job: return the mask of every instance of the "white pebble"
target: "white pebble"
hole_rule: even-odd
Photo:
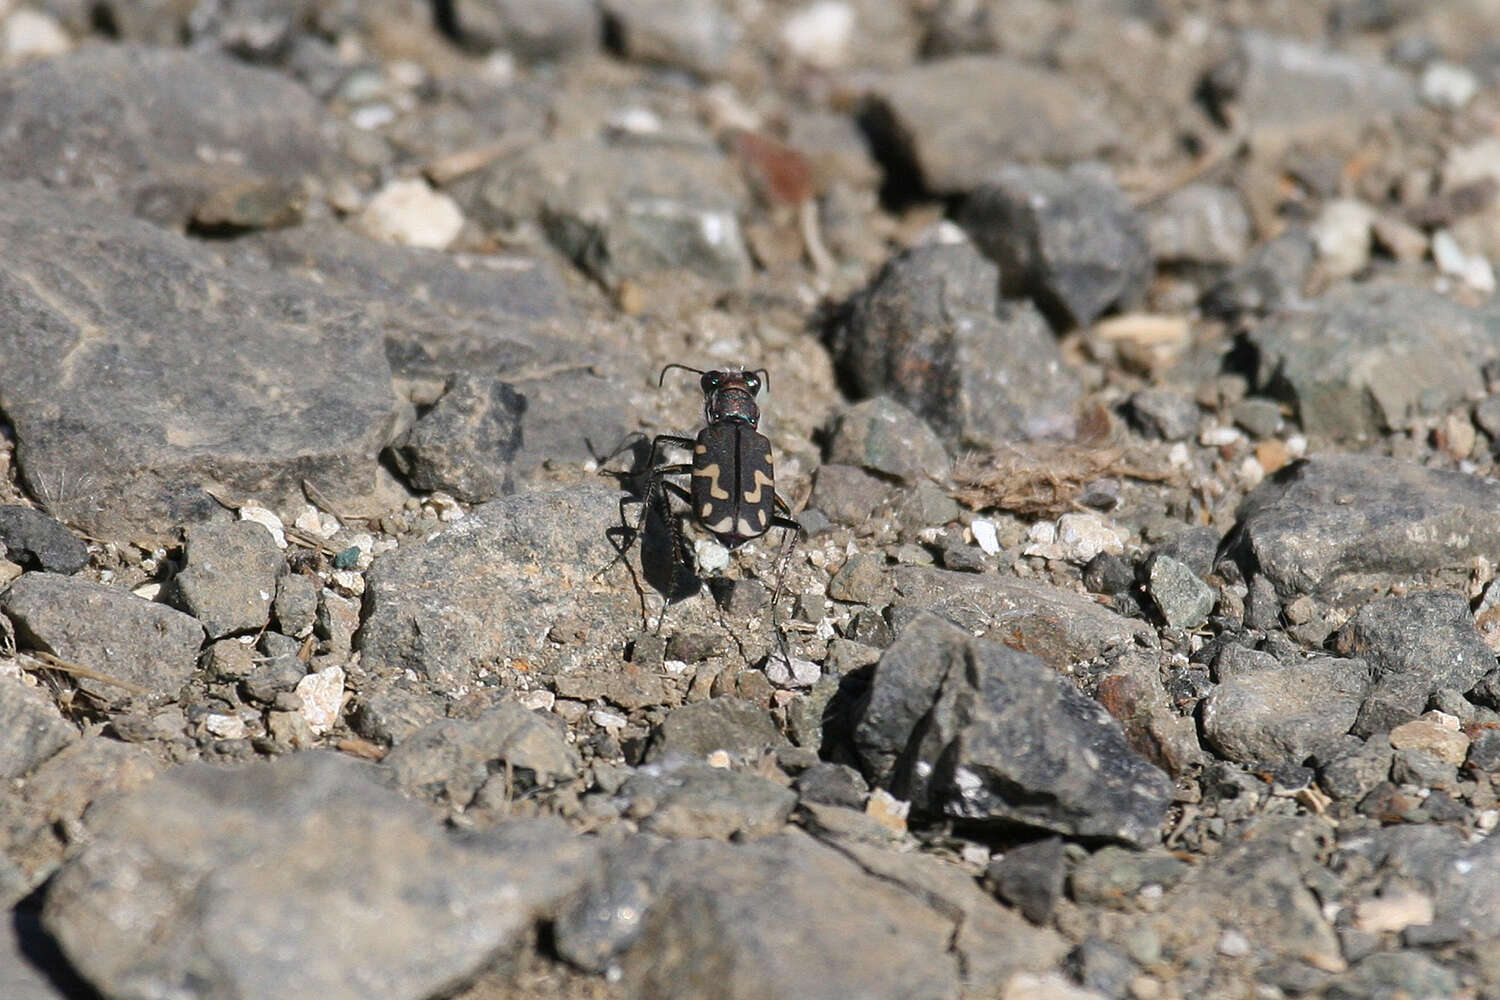
[[[700,573],[705,574],[715,574],[727,569],[730,563],[730,553],[723,545],[713,538],[701,538],[694,541],[694,550]]]
[[[278,547],[285,549],[287,544],[283,522],[275,513],[266,508],[254,504],[241,506],[239,510],[240,519],[260,524],[269,531]]]
[[[1001,551],[996,528],[993,522],[986,519],[975,519],[970,526],[976,542],[983,552],[990,555],[996,555]]]
[[[345,674],[342,668],[336,665],[305,676],[298,682],[295,691],[302,701],[301,714],[315,734],[323,733],[335,725],[345,700],[344,689]]]
[[[538,689],[521,694],[518,700],[521,705],[533,711],[551,711],[556,701],[556,697],[553,692],[543,689]]]
[[[1336,199],[1326,205],[1311,228],[1323,272],[1331,279],[1339,279],[1351,276],[1369,264],[1373,224],[1375,220],[1374,210],[1362,202],[1352,199]]]
[[[1217,944],[1217,952],[1226,957],[1243,957],[1249,954],[1251,949],[1251,944],[1247,937],[1239,931],[1231,928],[1224,931]]]
[[[1246,489],[1252,489],[1264,479],[1265,471],[1255,456],[1249,455],[1244,458],[1238,469],[1238,478],[1242,486]]]
[[[1465,67],[1439,60],[1431,63],[1423,71],[1420,82],[1420,93],[1422,100],[1430,106],[1441,109],[1456,110],[1465,106],[1473,99],[1479,88],[1479,82],[1475,75]]]
[[[838,0],[818,0],[790,14],[783,24],[782,41],[791,55],[805,64],[823,69],[838,68],[847,62],[855,20],[855,12],[849,4]]]
[[[602,709],[594,709],[589,712],[589,717],[594,724],[606,730],[616,730],[623,729],[627,723],[625,717],[613,712]]]
[[[821,668],[818,663],[793,656],[789,665],[778,652],[766,658],[765,675],[772,684],[778,687],[808,688],[812,686],[821,676]]]
[[[729,769],[732,765],[732,760],[728,752],[722,749],[716,749],[708,754],[705,759],[707,764],[711,767],[719,769]]]
[[[1484,255],[1478,253],[1470,254],[1465,252],[1449,230],[1441,230],[1433,235],[1431,246],[1434,261],[1440,272],[1456,278],[1474,290],[1487,295],[1496,289],[1496,281],[1492,266]]]
[[[1057,536],[1057,527],[1055,523],[1048,521],[1041,521],[1032,525],[1028,531],[1028,541],[1038,545],[1050,545],[1056,542]]]
[[[1200,444],[1206,447],[1221,447],[1235,444],[1244,439],[1244,434],[1238,428],[1231,426],[1213,426],[1203,430],[1199,438]]]
[[[1294,434],[1287,437],[1284,443],[1289,457],[1293,459],[1301,458],[1307,454],[1308,441],[1305,435],[1299,434]]]
[[[237,715],[212,713],[204,717],[204,728],[209,734],[222,739],[240,739],[245,737],[247,732],[244,720]]]
[[[1068,513],[1058,518],[1058,542],[1063,548],[1067,559],[1084,564],[1102,552],[1122,554],[1124,550],[1123,542],[1113,528],[1096,515],[1083,513]]]
[[[347,597],[361,597],[365,590],[365,580],[362,572],[355,570],[335,570],[330,575],[330,584],[335,591]]]
[[[392,244],[441,250],[447,248],[461,231],[465,219],[458,205],[449,195],[432,189],[425,181],[418,179],[393,180],[372,198],[359,217],[359,226],[372,238]]]
[[[51,15],[24,6],[15,10],[5,19],[0,44],[7,59],[17,61],[35,58],[58,56],[73,49],[73,41]]]

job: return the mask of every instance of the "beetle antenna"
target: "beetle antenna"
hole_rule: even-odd
[[[700,375],[705,374],[704,370],[677,363],[669,363],[662,368],[658,382],[659,387],[663,386],[665,373],[669,370],[674,369],[679,369],[691,372]]]

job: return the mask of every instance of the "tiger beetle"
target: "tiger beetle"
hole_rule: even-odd
[[[698,374],[704,398],[704,427],[695,438],[664,433],[653,438],[646,465],[648,479],[639,522],[633,536],[639,539],[654,500],[671,495],[688,504],[690,516],[731,551],[774,528],[783,529],[783,548],[775,590],[771,599],[772,623],[782,655],[790,665],[791,657],[775,615],[791,545],[801,530],[787,503],[776,493],[770,442],[758,429],[760,410],[755,397],[770,378],[765,369],[747,371],[737,368],[703,370],[675,363],[664,366],[657,381],[660,388],[668,371],[678,369]],[[692,463],[660,463],[663,447],[675,447],[692,452]],[[690,475],[690,490],[668,477]]]

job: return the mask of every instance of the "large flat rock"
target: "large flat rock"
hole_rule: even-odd
[[[363,664],[374,671],[412,670],[432,683],[451,689],[469,683],[484,669],[502,667],[540,675],[564,673],[573,668],[620,662],[626,635],[639,628],[640,614],[636,595],[623,583],[624,569],[593,578],[616,557],[605,531],[619,524],[618,492],[592,486],[564,490],[520,494],[487,503],[434,538],[379,556],[368,575],[367,614],[359,635]],[[562,620],[570,631],[587,637],[587,642],[552,642],[548,630]]]
[[[283,507],[304,503],[303,479],[352,510],[370,502],[377,489],[377,454],[388,440],[397,408],[380,328],[353,300],[338,299],[284,275],[221,269],[200,245],[135,219],[26,184],[0,184],[0,357],[0,401],[15,428],[23,483],[58,518],[97,537],[164,540],[174,528],[218,509],[208,492]]]
[[[1441,570],[1467,572],[1473,558],[1500,550],[1500,485],[1482,478],[1373,455],[1347,454],[1323,456],[1299,463],[1258,487],[1241,506],[1239,524],[1226,545],[1251,574],[1265,574],[1281,595],[1351,592],[1364,587],[1385,585]]]
[[[89,815],[93,839],[57,876],[47,896],[43,920],[75,968],[111,1000],[150,997],[337,1000],[376,996],[397,1000],[418,1000],[455,989],[566,899],[595,864],[595,849],[554,820],[508,823],[486,834],[461,838],[443,830],[422,810],[376,780],[373,766],[333,754],[307,753],[233,770],[190,764]]]

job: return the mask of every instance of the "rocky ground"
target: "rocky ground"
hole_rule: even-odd
[[[1500,997],[1500,480],[1500,316],[1492,261],[1500,260],[1500,15],[1484,0],[1225,0],[436,0],[0,1],[0,777],[0,997],[42,998],[843,998]],[[650,436],[701,427],[698,379],[666,364],[766,368],[765,429],[802,536],[784,562],[777,531],[729,553],[675,507],[634,534]]]

